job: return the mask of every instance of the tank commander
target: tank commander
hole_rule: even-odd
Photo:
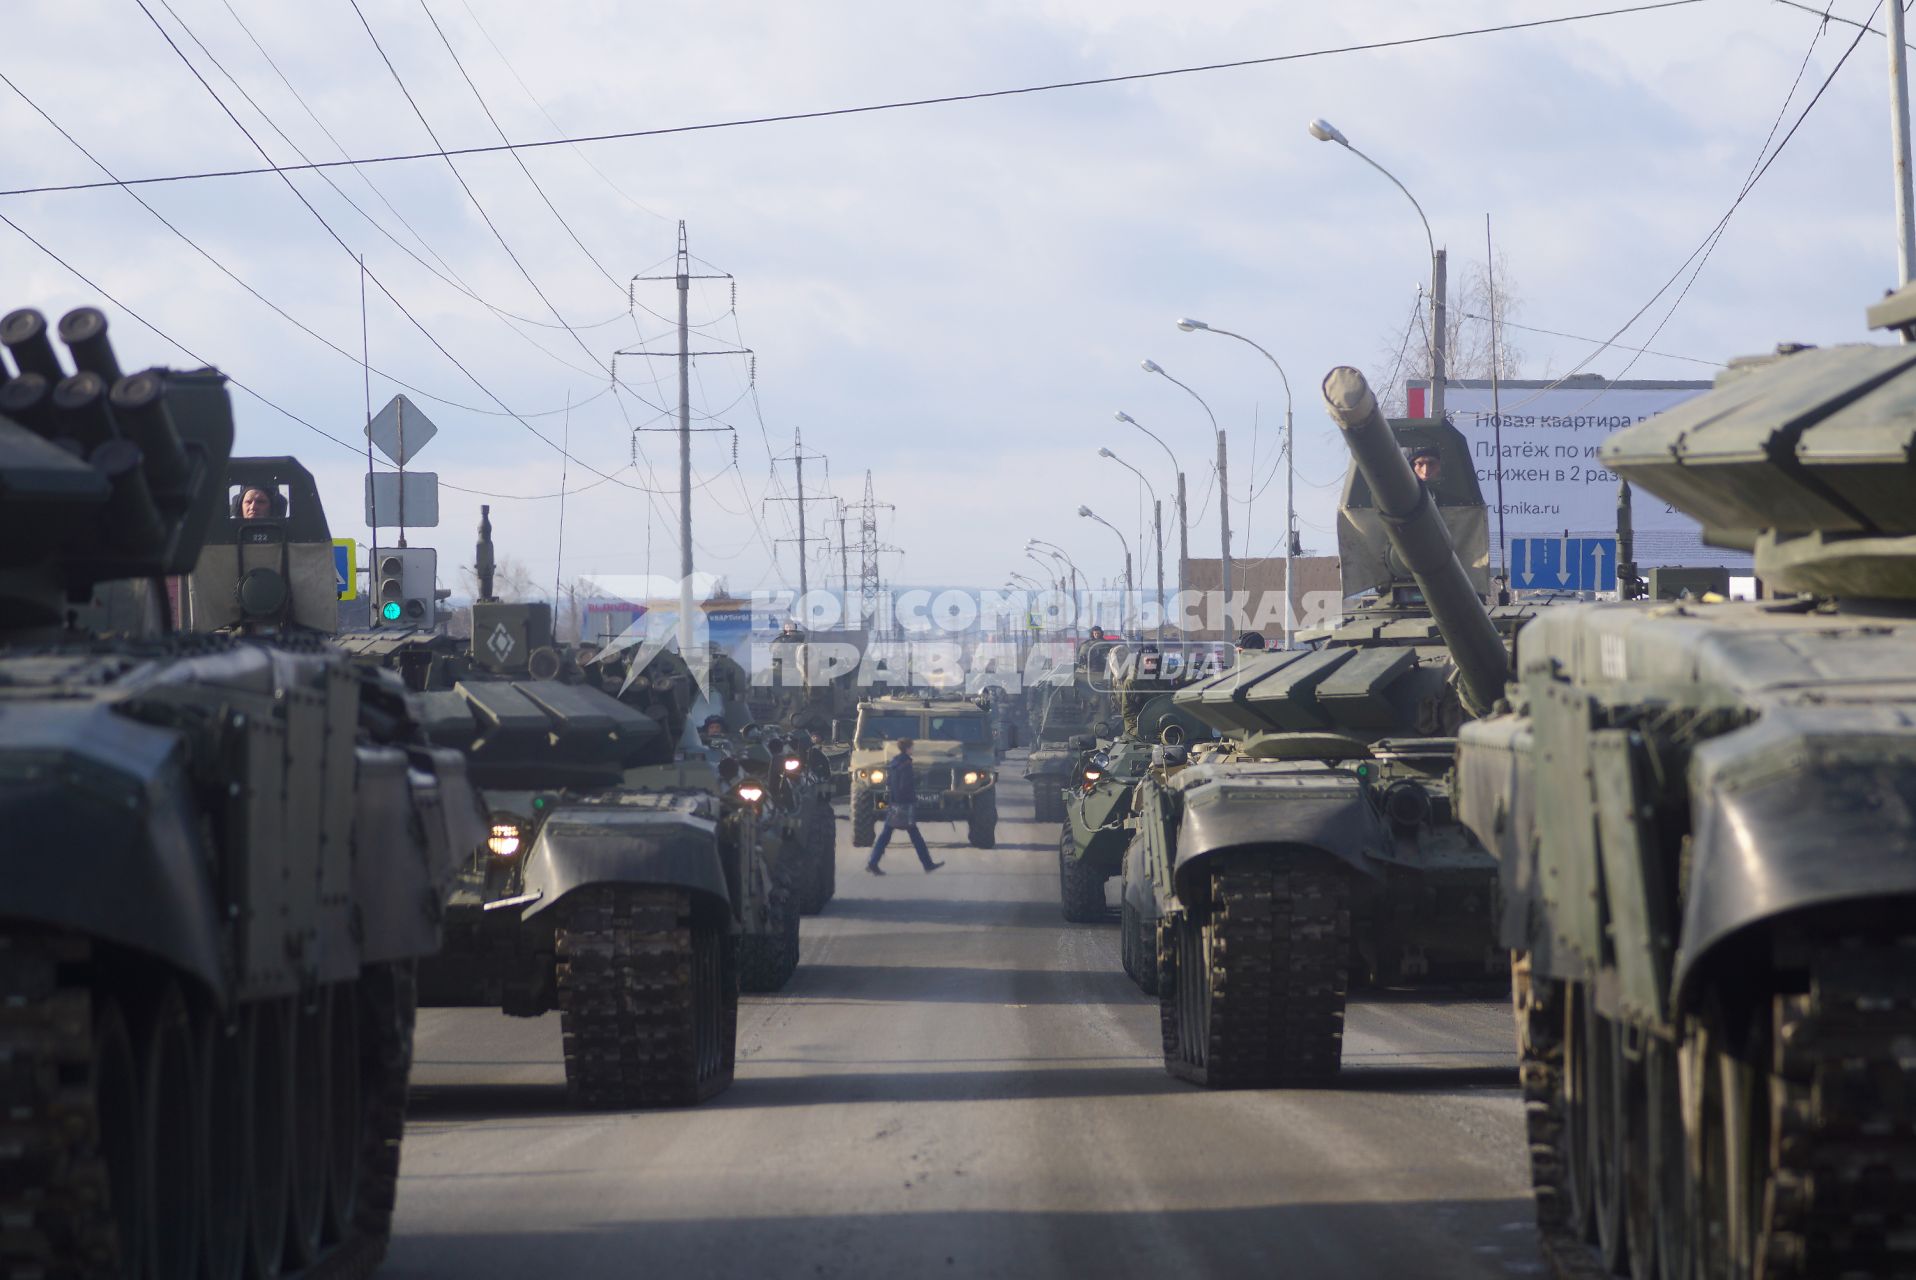
[[[1136,659],[1117,683],[1116,692],[1125,735],[1134,738],[1139,737],[1139,716],[1142,709],[1152,696],[1171,686],[1163,677],[1161,655],[1155,645],[1145,644],[1139,648]]]
[[[271,518],[273,514],[273,505],[272,496],[264,489],[256,487],[248,487],[242,492],[238,504],[238,514],[242,520],[258,520]]]
[[[1410,450],[1409,460],[1413,473],[1428,487],[1435,487],[1442,479],[1442,455],[1437,448],[1429,446],[1421,446]]]

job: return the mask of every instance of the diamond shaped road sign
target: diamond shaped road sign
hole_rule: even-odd
[[[405,466],[437,433],[437,428],[404,394],[395,396],[366,426],[366,433],[375,445],[396,465]]]

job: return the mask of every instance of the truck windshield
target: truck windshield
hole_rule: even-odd
[[[872,714],[861,718],[857,735],[860,740],[896,740],[921,736],[921,722],[919,716],[908,714]]]
[[[928,717],[928,729],[925,736],[931,740],[954,741],[965,743],[977,743],[985,740],[985,720],[979,716],[935,716]]]

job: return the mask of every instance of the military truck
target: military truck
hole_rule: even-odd
[[[1525,628],[1505,707],[1463,730],[1458,756],[1459,813],[1498,858],[1503,879],[1502,940],[1516,952],[1515,1002],[1537,1216],[1560,1265],[1640,1276],[1883,1276],[1916,1273],[1916,1150],[1910,1046],[1916,1043],[1916,520],[1908,464],[1916,445],[1916,345],[1803,348],[1730,365],[1709,393],[1614,435],[1600,447],[1603,466],[1701,522],[1713,543],[1750,549],[1768,599],[1588,603],[1550,609]],[[1871,309],[1872,325],[1916,332],[1916,289],[1905,288]]]
[[[860,704],[854,738],[851,808],[854,847],[871,848],[887,805],[886,770],[900,740],[913,739],[918,820],[965,820],[968,842],[973,848],[993,848],[997,822],[997,757],[986,710],[973,701],[961,698],[911,697],[890,694]]]
[[[1347,598],[1368,589],[1372,599],[1310,649],[1242,654],[1236,668],[1177,692],[1175,704],[1226,736],[1221,743],[1195,745],[1182,764],[1151,772],[1137,787],[1136,868],[1152,886],[1158,918],[1156,950],[1166,1066],[1173,1074],[1212,1087],[1311,1084],[1331,1079],[1340,1065],[1344,1005],[1352,975],[1394,985],[1438,970],[1480,976],[1502,965],[1494,934],[1495,862],[1452,812],[1448,780],[1458,725],[1494,700],[1508,665],[1505,638],[1529,613],[1516,606],[1487,610],[1480,596],[1488,590],[1486,512],[1464,440],[1454,428],[1436,419],[1373,424],[1387,452],[1403,465],[1400,446],[1435,448],[1444,472],[1432,495],[1416,487],[1414,555],[1399,558],[1384,530],[1405,515],[1379,499],[1364,471],[1353,468],[1340,502],[1340,549]],[[1448,639],[1437,618],[1448,612],[1472,620],[1464,640]]]
[[[100,311],[81,307],[57,327],[78,371],[67,373],[39,312],[18,310],[0,320],[0,455],[0,818],[9,833],[0,939],[0,1273],[10,1276],[364,1274],[382,1257],[390,1232],[410,1062],[415,961],[435,949],[452,865],[482,838],[481,814],[458,755],[427,746],[391,678],[357,671],[324,638],[336,611],[331,539],[310,475],[290,459],[276,460],[282,481],[244,505],[227,484],[234,425],[223,377],[213,370],[121,372]]]

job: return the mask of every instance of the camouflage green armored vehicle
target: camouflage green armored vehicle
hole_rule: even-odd
[[[857,848],[871,848],[886,806],[886,768],[900,740],[913,739],[917,789],[916,815],[920,821],[965,820],[969,845],[978,848],[993,848],[997,822],[997,757],[986,710],[967,698],[887,695],[860,704],[852,760],[852,843]]]
[[[0,821],[7,831],[0,929],[0,1275],[185,1277],[369,1272],[390,1236],[411,1053],[415,961],[435,949],[452,868],[482,837],[481,814],[458,755],[426,746],[391,678],[357,671],[324,638],[337,613],[330,534],[309,473],[279,458],[251,496],[227,488],[234,425],[223,377],[213,370],[120,372],[99,311],[83,307],[58,325],[79,372],[66,373],[38,312],[14,311],[0,322],[0,448]]]
[[[1439,969],[1478,976],[1501,965],[1493,928],[1496,864],[1453,814],[1448,781],[1458,725],[1496,698],[1509,664],[1504,637],[1527,615],[1519,608],[1487,609],[1486,513],[1464,441],[1455,429],[1437,420],[1389,424],[1374,416],[1382,448],[1409,477],[1399,446],[1434,447],[1444,463],[1434,500],[1412,480],[1417,523],[1412,558],[1398,559],[1384,530],[1406,516],[1376,498],[1364,471],[1354,469],[1346,482],[1338,528],[1347,597],[1368,588],[1376,597],[1312,649],[1242,654],[1238,667],[1174,694],[1176,706],[1224,734],[1224,742],[1194,746],[1183,762],[1152,770],[1138,785],[1134,867],[1151,886],[1158,916],[1156,950],[1166,1066],[1174,1074],[1215,1088],[1303,1084],[1328,1080],[1339,1069],[1345,999],[1352,972],[1393,984]]]
[[[1101,638],[1081,643],[1067,683],[1045,682],[1028,695],[1038,712],[1030,749],[1025,761],[1025,776],[1032,784],[1035,822],[1063,821],[1065,815],[1063,796],[1082,748],[1074,744],[1079,737],[1109,737],[1114,731],[1114,707],[1104,666],[1116,643]]]
[[[1059,855],[1060,890],[1064,919],[1081,924],[1106,920],[1105,881],[1121,874],[1131,830],[1128,824],[1133,791],[1151,764],[1155,745],[1210,737],[1210,729],[1177,708],[1167,687],[1142,698],[1138,707],[1127,708],[1132,723],[1123,737],[1082,750],[1064,792]],[[1127,931],[1120,942],[1127,973],[1132,973],[1131,939],[1135,929],[1135,911],[1120,911]]]
[[[1561,1263],[1636,1275],[1818,1277],[1916,1273],[1916,754],[1916,505],[1911,499],[1916,437],[1916,345],[1811,348],[1730,365],[1711,392],[1609,438],[1599,455],[1622,479],[1700,520],[1716,543],[1753,549],[1756,576],[1775,597],[1747,602],[1656,601],[1553,607],[1526,628],[1506,709],[1464,729],[1458,757],[1459,812],[1499,859],[1503,880],[1502,938],[1517,954],[1516,1010],[1538,1217]],[[1916,329],[1916,290],[1905,288],[1871,310],[1872,324]]]

